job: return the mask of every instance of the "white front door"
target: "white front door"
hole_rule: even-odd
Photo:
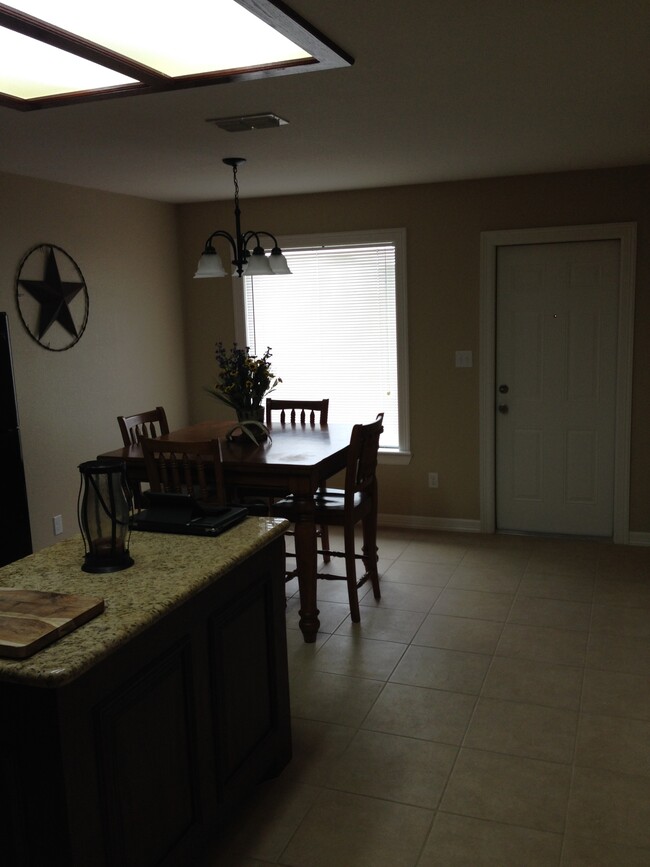
[[[595,240],[581,242],[524,244],[498,247],[496,259],[496,357],[495,388],[496,529],[611,537],[613,530],[617,368],[617,340],[620,261],[619,240]]]

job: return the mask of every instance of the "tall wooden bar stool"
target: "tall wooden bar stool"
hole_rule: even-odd
[[[380,436],[383,429],[383,413],[379,413],[374,423],[355,425],[352,431],[345,474],[345,487],[341,490],[318,491],[314,499],[316,524],[323,526],[333,525],[344,527],[344,552],[328,550],[330,556],[345,557],[346,575],[344,579],[328,575],[318,576],[332,580],[346,580],[352,621],[360,622],[358,590],[368,579],[372,582],[374,598],[380,599],[377,545],[377,486],[376,471]],[[272,515],[293,520],[295,505],[293,495],[272,503]],[[355,548],[355,524],[362,521],[363,533],[362,554],[357,554]],[[356,559],[362,559],[366,571],[360,580],[356,578]]]

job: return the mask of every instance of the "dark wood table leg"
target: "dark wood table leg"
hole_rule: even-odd
[[[319,611],[317,607],[317,542],[313,497],[307,498],[296,498],[296,507],[297,519],[295,525],[295,537],[296,559],[300,597],[300,628],[307,643],[314,643],[320,626],[318,617]]]

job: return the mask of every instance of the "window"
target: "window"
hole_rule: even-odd
[[[273,394],[279,398],[305,397],[330,399],[329,421],[336,422],[372,421],[380,410],[385,413],[381,446],[382,460],[391,454],[396,462],[407,462],[409,446],[405,268],[405,231],[401,229],[362,233],[346,233],[323,236],[304,236],[278,239],[293,275],[245,278],[241,314],[244,324],[237,339],[259,355],[271,346],[274,372],[284,380]]]

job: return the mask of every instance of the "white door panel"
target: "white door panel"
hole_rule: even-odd
[[[503,246],[497,251],[496,381],[496,509],[498,529],[608,536],[612,535],[616,400],[616,344],[619,277],[619,243],[614,240]]]

